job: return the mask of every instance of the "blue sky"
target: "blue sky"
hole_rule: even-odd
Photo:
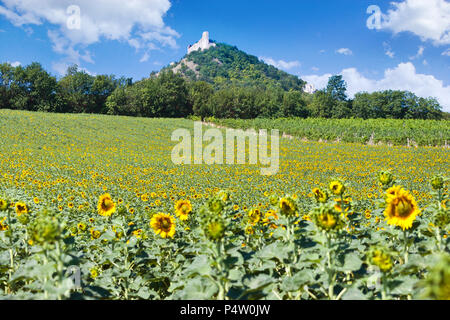
[[[350,95],[360,91],[372,91],[390,88],[410,90],[421,96],[435,96],[450,112],[450,3],[446,0],[398,0],[395,5],[383,0],[284,0],[242,0],[238,1],[198,0],[135,0],[133,5],[130,1],[110,0],[0,0],[0,61],[25,65],[37,60],[54,75],[61,75],[69,64],[76,63],[92,74],[112,74],[140,79],[185,55],[187,46],[199,40],[203,31],[208,30],[212,39],[234,45],[241,49],[304,79],[319,88],[323,86],[331,74],[343,74],[348,83]],[[366,12],[371,5],[379,6],[381,18],[378,25],[376,19],[368,20],[376,11]],[[67,8],[73,4],[79,8],[79,20],[77,11]],[[68,19],[73,23],[74,28],[69,28]],[[81,22],[78,29],[75,21]]]

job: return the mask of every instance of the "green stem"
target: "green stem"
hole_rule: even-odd
[[[387,300],[387,288],[386,277],[384,273],[383,273],[381,278],[382,284],[382,289],[381,293],[382,297],[382,300]]]
[[[56,243],[56,249],[58,262],[57,260],[58,281],[60,286],[62,285],[63,279],[63,269],[62,254],[60,245],[60,241],[58,240]],[[59,293],[58,296],[58,300],[61,300],[61,297]]]
[[[408,241],[407,230],[405,230],[407,229],[403,230],[404,236],[404,252],[405,264],[409,263],[408,262]]]
[[[219,273],[218,286],[219,284],[219,291],[218,300],[226,300],[226,295],[228,291],[226,278],[224,274],[225,267],[223,265],[223,261],[222,252],[225,253],[223,239],[219,240],[216,245],[217,251],[216,262]]]
[[[9,230],[10,231],[9,234],[9,240],[11,248],[12,248],[13,244],[13,230],[11,222],[10,211],[10,209],[8,209],[7,212],[7,218]]]
[[[47,265],[48,263],[48,255],[46,247],[44,250],[44,265]],[[44,299],[48,299],[48,293],[46,289],[44,289]],[[44,280],[44,288],[46,288],[47,280],[47,275],[45,275]]]
[[[328,295],[330,300],[334,300],[334,287],[335,275],[333,270],[332,269],[331,247],[331,239],[329,234],[326,234],[327,240],[327,258],[328,274],[329,282]]]
[[[436,231],[437,245],[439,251],[442,251],[441,246],[442,241],[440,229],[439,227],[436,227]]]

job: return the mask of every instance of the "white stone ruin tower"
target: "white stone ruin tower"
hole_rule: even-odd
[[[193,45],[190,45],[188,48],[187,53],[189,54],[192,52],[200,50],[206,50],[212,47],[214,47],[217,45],[216,44],[210,41],[209,38],[209,33],[208,31],[204,31],[202,37],[198,42]]]

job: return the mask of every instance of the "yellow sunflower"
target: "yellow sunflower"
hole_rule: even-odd
[[[275,210],[269,210],[265,215],[264,219],[262,221],[265,226],[269,224],[270,223],[272,228],[276,228],[277,226],[271,222],[274,220],[278,220],[279,218]],[[272,217],[273,219],[273,220],[271,219]]]
[[[326,204],[320,206],[313,209],[310,215],[312,219],[319,229],[323,230],[327,232],[340,230],[343,226],[343,223],[339,213],[335,210],[333,204]]]
[[[85,231],[87,227],[86,224],[81,222],[82,223],[78,223],[77,226],[77,227],[79,230],[84,232]]]
[[[175,207],[175,212],[178,218],[179,216],[180,220],[184,221],[188,220],[189,215],[192,211],[192,206],[190,201],[188,200],[180,200],[176,202]]]
[[[322,191],[318,188],[313,188],[312,191],[315,198],[317,202],[324,203],[326,203],[328,199],[328,195],[327,192],[324,192]]]
[[[173,237],[175,233],[175,218],[171,215],[163,213],[158,213],[152,217],[151,222],[150,220],[150,225],[153,229],[155,233],[165,239],[165,238],[169,237],[173,238]]]
[[[253,209],[249,211],[248,215],[249,221],[253,226],[257,224],[261,219],[261,211],[258,209]]]
[[[7,219],[6,217],[4,218],[0,221],[0,231],[3,231],[8,230],[9,227],[8,226],[5,222],[6,218]]]
[[[295,216],[297,213],[297,206],[292,198],[282,198],[279,203],[280,211],[283,214],[287,216]]]
[[[142,237],[143,230],[142,229],[138,229],[132,232],[132,233],[137,239],[141,239]]]
[[[112,200],[110,195],[109,194],[105,194],[101,196],[100,197],[98,203],[98,214],[102,216],[109,217],[116,211],[116,206],[114,202]]]
[[[222,221],[212,221],[206,226],[205,230],[205,234],[207,238],[213,241],[217,241],[223,238],[223,237],[225,233],[225,227]]]
[[[368,254],[368,256],[370,263],[376,266],[378,266],[381,271],[385,273],[389,272],[393,267],[393,263],[391,255],[384,249],[380,248],[371,248],[371,249]]]
[[[394,187],[387,190],[386,206],[384,214],[389,225],[395,225],[400,227],[404,230],[410,229],[414,220],[416,219],[416,216],[421,212],[414,198],[408,191],[403,189],[400,187]]]
[[[93,229],[90,230],[91,238],[92,240],[97,239],[101,236],[101,232],[97,230]]]
[[[6,211],[8,208],[8,202],[6,200],[0,199],[0,211]]]
[[[341,195],[344,193],[345,189],[345,187],[341,181],[335,180],[336,181],[332,181],[329,185],[329,187],[331,191],[334,195]]]
[[[28,212],[28,208],[26,204],[21,202],[17,202],[15,205],[15,209],[16,213],[19,217],[23,214],[29,213]]]
[[[342,201],[341,199],[335,199],[335,203],[334,207],[336,211],[342,213],[343,211],[348,212],[350,208],[351,198],[347,198]],[[343,210],[343,207],[345,207],[345,210]],[[342,205],[343,204],[345,205]]]
[[[337,217],[334,215],[330,213],[326,213],[318,216],[318,220],[322,228],[327,230],[331,229],[335,227],[337,223]]]

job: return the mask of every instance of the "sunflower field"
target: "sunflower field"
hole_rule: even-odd
[[[180,127],[193,131],[193,121],[181,119],[149,119],[96,115],[53,114],[0,110],[0,286],[2,299],[178,299],[201,300],[209,299],[282,300],[305,299],[450,299],[450,256],[449,252],[450,202],[448,187],[449,148],[429,146],[415,147],[361,144],[348,142],[328,143],[288,139],[280,139],[280,171],[274,176],[262,176],[258,165],[174,165],[171,160],[171,152],[176,143],[171,140],[171,133]],[[422,135],[431,135],[436,124],[424,122]]]

